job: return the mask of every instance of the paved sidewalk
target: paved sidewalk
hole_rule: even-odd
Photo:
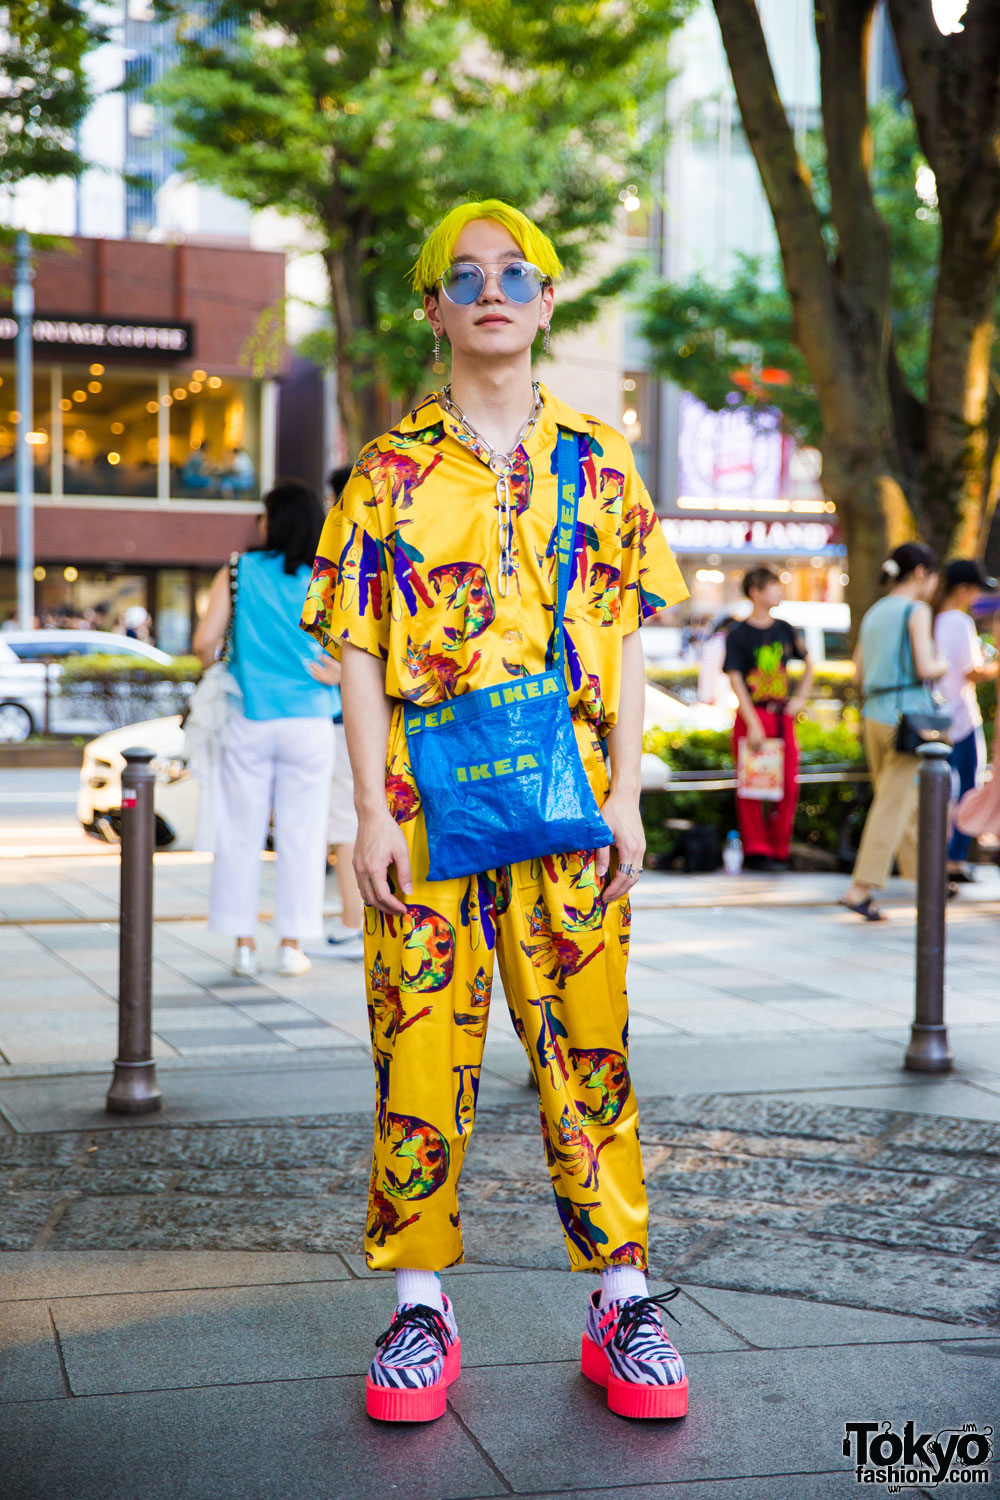
[[[633,1070],[640,1101],[655,1277],[682,1285],[675,1336],[690,1365],[691,1412],[683,1421],[639,1425],[614,1418],[577,1369],[586,1278],[566,1274],[524,1058],[501,1003],[494,1008],[462,1204],[469,1263],[449,1278],[462,1326],[464,1369],[441,1422],[416,1430],[376,1427],[362,1413],[362,1374],[392,1305],[391,1284],[366,1272],[361,1253],[372,1089],[360,966],[324,961],[302,980],[236,981],[227,969],[228,943],[204,931],[207,868],[191,855],[158,861],[155,1022],[164,1113],[128,1124],[102,1112],[114,1049],[117,861],[100,851],[74,860],[11,860],[0,865],[0,1053],[0,1434],[5,1500],[460,1500],[496,1495],[766,1500],[840,1500],[860,1489],[843,1448],[846,1421],[914,1422],[917,1433],[996,1421],[1000,1322],[1000,881],[993,872],[949,909],[949,1029],[957,1067],[949,1078],[923,1078],[900,1071],[912,1006],[913,888],[890,891],[891,922],[867,927],[833,904],[843,881],[833,877],[644,877],[636,905],[630,975]],[[987,1484],[917,1484],[909,1493],[1000,1495],[1000,1460]]]

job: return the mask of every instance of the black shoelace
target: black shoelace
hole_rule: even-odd
[[[414,1304],[396,1313],[389,1328],[376,1339],[376,1347],[381,1348],[408,1328],[412,1327],[421,1329],[438,1344],[443,1354],[447,1352],[448,1328],[440,1311],[423,1304]]]
[[[676,1318],[666,1305],[680,1294],[680,1287],[675,1287],[661,1294],[638,1299],[626,1303],[620,1311],[616,1341],[620,1349],[627,1354],[629,1345],[637,1330],[647,1318],[653,1317],[653,1309],[656,1308],[666,1313],[669,1318],[680,1326],[680,1320]]]

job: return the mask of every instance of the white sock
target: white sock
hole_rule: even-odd
[[[605,1269],[601,1274],[601,1288],[600,1307],[604,1308],[611,1302],[637,1296],[644,1297],[648,1295],[647,1281],[644,1273],[635,1267],[627,1266]]]
[[[397,1304],[410,1303],[419,1303],[444,1312],[443,1296],[439,1275],[434,1272],[423,1270],[396,1269],[395,1276]]]

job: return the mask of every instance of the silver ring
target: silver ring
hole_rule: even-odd
[[[639,873],[638,868],[630,864],[621,864],[617,867],[619,872],[629,877],[637,877]]]

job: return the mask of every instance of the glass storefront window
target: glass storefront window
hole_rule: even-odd
[[[33,423],[29,438],[32,453],[35,494],[51,493],[52,389],[51,376],[49,370],[35,369],[33,381]],[[16,491],[16,468],[15,445],[20,416],[16,406],[16,373],[13,365],[0,365],[0,491],[11,492]]]
[[[63,486],[65,494],[120,495],[155,497],[157,490],[157,390],[154,376],[127,376],[107,374],[103,365],[95,364],[89,367],[62,368]]]
[[[258,384],[250,380],[214,376],[199,370],[170,386],[170,495],[176,498],[231,499],[247,501],[259,500],[260,449]]]

